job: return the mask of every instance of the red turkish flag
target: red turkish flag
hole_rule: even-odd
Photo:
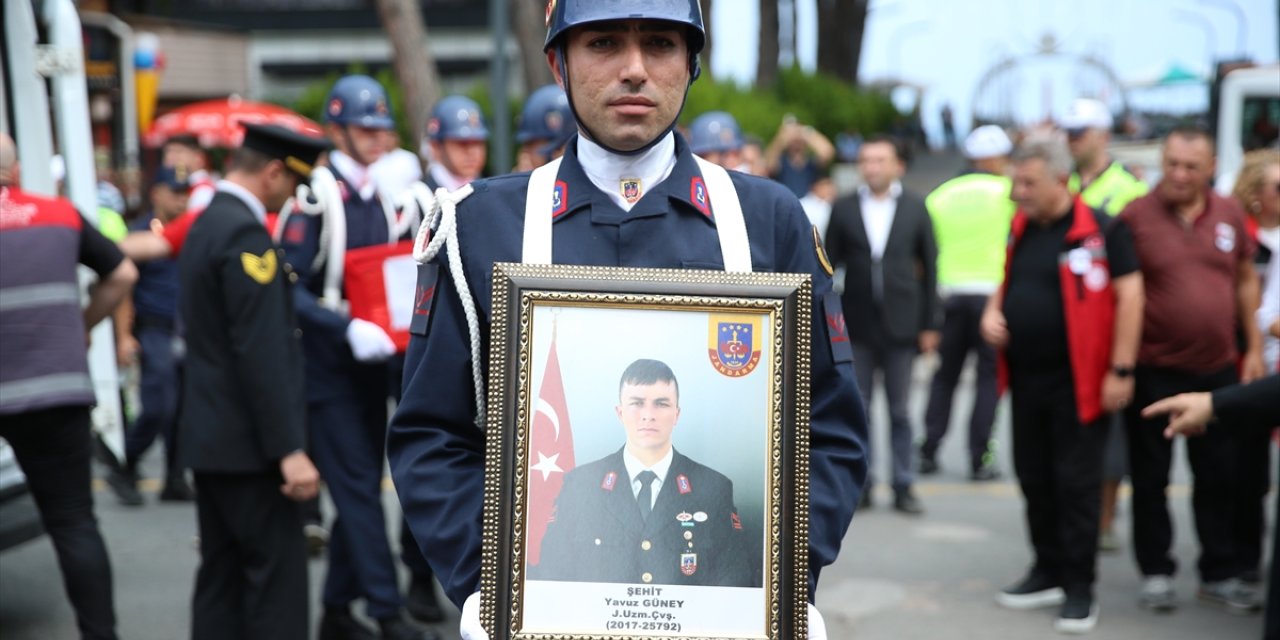
[[[528,562],[532,567],[539,564],[542,539],[554,514],[555,501],[562,488],[564,474],[575,467],[573,442],[556,345],[553,338],[533,416],[529,449],[530,467],[528,498]]]

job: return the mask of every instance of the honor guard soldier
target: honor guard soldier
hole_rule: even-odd
[[[440,100],[433,109],[427,129],[426,149],[429,162],[425,184],[434,191],[439,188],[453,191],[480,177],[484,169],[487,157],[486,143],[489,137],[489,132],[479,105],[469,98],[459,95],[450,95]]]
[[[325,640],[372,637],[374,633],[351,615],[350,603],[363,597],[367,616],[378,621],[384,638],[426,638],[403,619],[404,600],[400,592],[381,499],[390,369],[387,361],[397,352],[392,338],[381,325],[348,314],[345,260],[361,249],[388,246],[397,240],[395,213],[381,197],[368,169],[383,153],[382,133],[394,126],[387,94],[377,81],[361,74],[339,78],[325,101],[325,129],[335,147],[328,160],[342,202],[330,203],[325,215],[292,215],[283,223],[281,244],[292,275],[306,365],[307,416],[310,447],[338,513],[331,528],[320,637]],[[344,245],[331,242],[339,234],[346,237]]]
[[[740,128],[736,120],[731,114],[721,111],[711,111],[703,114],[694,119],[689,128],[690,137],[689,144],[692,152],[706,160],[727,169],[742,170],[741,150],[743,142]]]
[[[517,123],[516,141],[520,146],[517,156],[516,172],[529,171],[543,165],[562,154],[563,146],[576,131],[576,123],[565,92],[557,84],[550,84],[539,88],[529,95],[523,107]]]
[[[450,252],[420,267],[420,296],[406,362],[404,400],[392,420],[387,452],[401,502],[411,527],[451,599],[463,608],[461,627],[463,638],[487,638],[479,620],[485,437],[482,424],[485,358],[478,345],[488,343],[492,264],[498,261],[641,267],[700,268],[811,274],[814,288],[810,529],[810,595],[822,568],[835,560],[866,478],[866,420],[855,382],[839,299],[832,296],[829,265],[797,199],[777,183],[722,169],[695,158],[674,127],[699,68],[697,56],[706,40],[697,0],[630,0],[602,3],[589,0],[563,0],[549,4],[545,50],[556,81],[566,90],[578,124],[578,135],[568,143],[564,157],[529,174],[513,174],[476,182],[448,199],[459,201]],[[810,609],[811,638],[825,637],[817,610]],[[450,216],[450,201],[441,209]]]
[[[279,208],[308,174],[327,143],[279,127],[245,124],[246,136],[205,212],[196,219],[179,260],[180,308],[188,348],[179,441],[181,462],[194,471],[201,557],[193,600],[192,639],[303,639],[309,637],[306,553],[299,502],[316,496],[320,478],[305,450],[302,356],[287,275],[264,225],[266,210]]]

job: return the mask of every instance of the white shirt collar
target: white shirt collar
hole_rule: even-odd
[[[630,211],[636,202],[670,175],[677,163],[674,134],[669,132],[660,141],[644,152],[636,155],[620,155],[609,151],[581,135],[577,137],[577,153],[580,165],[590,181],[624,211]],[[639,180],[638,196],[634,202],[628,202],[622,191],[622,181],[632,179]]]
[[[428,168],[429,173],[439,187],[445,188],[448,191],[452,192],[468,184],[470,181],[455,175],[450,171],[440,162],[432,162]]]
[[[890,184],[888,191],[888,199],[896,201],[901,195],[903,188],[900,181],[896,180]],[[871,191],[868,185],[864,184],[858,187],[857,190],[859,197],[864,200],[871,199],[875,200],[878,199]]]
[[[639,482],[635,477],[645,469],[653,471],[657,475],[657,480],[652,485],[655,499],[666,477],[673,460],[674,448],[670,448],[665,456],[652,466],[647,467],[624,447],[623,452],[623,460],[634,494],[638,494],[640,489]]]
[[[254,215],[261,223],[265,224],[266,216],[266,209],[264,205],[257,197],[242,186],[236,183],[224,179],[216,182],[216,191],[227,193],[236,197],[243,201],[250,209]]]
[[[362,199],[367,200],[371,198],[376,190],[377,186],[371,175],[368,167],[359,163],[355,159],[340,151],[334,150],[329,153],[330,162],[343,179],[351,182]]]

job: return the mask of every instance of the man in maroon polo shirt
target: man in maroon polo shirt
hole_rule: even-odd
[[[1205,131],[1187,128],[1171,132],[1162,146],[1162,180],[1151,193],[1132,202],[1119,217],[1133,235],[1144,279],[1146,300],[1142,334],[1137,363],[1135,397],[1127,412],[1133,492],[1133,535],[1135,556],[1144,578],[1140,603],[1155,610],[1171,610],[1177,605],[1171,582],[1178,565],[1170,552],[1173,532],[1166,497],[1172,451],[1171,442],[1162,437],[1163,421],[1142,419],[1139,409],[1159,399],[1184,392],[1207,391],[1262,376],[1261,341],[1253,316],[1260,290],[1252,264],[1254,242],[1245,230],[1243,213],[1233,201],[1217,196],[1210,187],[1215,168],[1214,141]],[[1201,581],[1200,598],[1238,612],[1255,612],[1261,604],[1257,592],[1239,581],[1240,570],[1232,527],[1235,499],[1236,440],[1229,429],[1220,429],[1187,441],[1188,455],[1195,479],[1192,503],[1201,550],[1198,566]],[[1242,361],[1235,339],[1238,324],[1248,338]]]

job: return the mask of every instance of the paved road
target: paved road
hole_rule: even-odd
[[[1022,522],[1023,503],[1014,484],[1008,480],[976,485],[965,480],[964,414],[956,413],[955,428],[940,454],[944,472],[917,485],[928,512],[921,518],[904,517],[883,506],[890,496],[880,493],[881,507],[859,513],[850,529],[840,561],[823,571],[817,604],[826,615],[832,640],[901,640],[928,639],[1021,640],[1052,637],[1053,611],[1013,612],[1000,609],[991,601],[996,590],[1019,577],[1031,560]],[[114,564],[121,637],[142,640],[173,640],[187,636],[189,601],[197,559],[193,546],[195,519],[192,506],[156,503],[152,482],[146,508],[124,509],[99,485],[98,512]],[[1128,552],[1100,557],[1098,591],[1102,612],[1095,639],[1233,640],[1261,638],[1261,617],[1235,617],[1194,601],[1196,547],[1190,518],[1185,458],[1180,452],[1171,494],[1177,529],[1177,554],[1185,569],[1176,582],[1183,606],[1172,615],[1156,616],[1136,606],[1137,575]],[[77,638],[71,612],[63,594],[55,558],[46,538],[0,554],[0,638],[7,640],[57,640]],[[907,183],[925,191],[959,170],[958,157],[925,155],[919,158]],[[925,382],[933,362],[919,362],[913,396],[914,416],[922,415]],[[877,451],[887,442],[882,397],[873,408]],[[1000,452],[1009,452],[1007,407],[1002,407],[996,433]],[[316,602],[324,570],[323,561],[311,562],[312,602]],[[972,397],[966,393],[957,397],[956,411],[967,411]],[[395,498],[389,490],[384,496],[390,519],[395,517]],[[439,625],[448,638],[456,638],[456,620]],[[153,455],[145,467],[154,477],[160,463]],[[1123,505],[1118,530],[1126,535],[1128,522]],[[1002,453],[999,460],[1009,479],[1008,458]],[[887,477],[887,465],[877,463],[878,477]]]
[[[963,415],[956,415],[956,429],[941,450],[943,473],[917,485],[928,512],[923,517],[904,517],[887,508],[888,492],[880,486],[879,507],[857,514],[838,562],[824,571],[817,603],[827,618],[832,639],[885,640],[935,639],[1014,640],[1052,637],[1052,611],[1012,612],[1000,609],[991,601],[996,590],[1020,576],[1031,561],[1022,523],[1022,500],[1010,480],[975,485],[964,478]],[[113,560],[121,638],[169,640],[186,637],[189,600],[197,557],[193,547],[195,520],[192,506],[155,503],[153,481],[145,508],[122,508],[99,483],[98,512]],[[1177,554],[1185,569],[1176,582],[1183,606],[1172,615],[1156,616],[1136,606],[1137,576],[1129,553],[1100,556],[1098,592],[1103,613],[1094,639],[1251,639],[1261,637],[1261,617],[1237,617],[1194,601],[1196,549],[1190,515],[1185,461],[1180,454],[1171,499],[1178,529]],[[45,538],[0,555],[0,638],[7,640],[54,640],[75,638],[74,622],[63,595],[52,549]],[[921,415],[925,377],[932,363],[922,361],[917,372],[914,415]],[[1002,407],[996,434],[1001,452],[1009,451],[1007,411]],[[317,602],[324,563],[315,560],[311,566],[313,602]],[[873,408],[876,425],[885,425],[882,397]],[[967,410],[972,399],[966,393],[957,400],[957,410]],[[888,441],[883,426],[873,434],[877,446]],[[391,519],[394,515],[394,494],[384,495]],[[1128,533],[1123,502],[1119,530]],[[440,626],[452,639],[456,626],[447,623]],[[1000,455],[1000,463],[1009,478],[1008,456]],[[158,461],[153,457],[147,466],[154,474]],[[881,459],[877,465],[881,478],[886,470]]]

